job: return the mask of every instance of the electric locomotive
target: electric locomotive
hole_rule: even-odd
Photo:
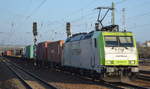
[[[138,74],[139,71],[138,66],[138,55],[136,45],[136,41],[132,32],[128,32],[124,31],[120,32],[118,30],[118,26],[116,25],[111,25],[109,26],[103,27],[102,29],[93,31],[89,33],[82,33],[74,35],[73,35],[67,39],[65,44],[64,45],[64,52],[63,56],[62,65],[69,68],[72,68],[73,71],[80,71],[81,74],[88,74],[88,75],[98,79],[101,79],[109,81],[119,80],[119,81],[126,78],[130,78]]]

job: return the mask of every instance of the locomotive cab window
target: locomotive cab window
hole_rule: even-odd
[[[108,47],[133,47],[134,45],[133,44],[133,40],[132,36],[106,36],[104,37],[105,39],[105,46]]]
[[[105,41],[106,47],[117,47],[118,46],[117,37],[113,36],[114,37],[106,36],[105,37]]]
[[[119,37],[119,41],[121,42],[119,42],[121,47],[123,46],[128,47],[133,47],[133,41],[132,37],[127,37],[123,36],[125,37]]]

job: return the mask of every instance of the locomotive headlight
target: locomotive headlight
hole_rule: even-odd
[[[135,64],[135,60],[130,60],[129,63],[131,64]]]
[[[131,71],[134,72],[139,72],[139,68],[135,67],[136,68],[131,68]]]
[[[105,69],[107,70],[105,71],[110,72],[114,72],[116,70],[113,68],[109,67]]]
[[[111,64],[111,61],[107,61],[107,64]]]
[[[111,60],[106,61],[107,64],[113,64],[113,61]]]

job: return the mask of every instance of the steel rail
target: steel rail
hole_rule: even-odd
[[[57,89],[57,88],[51,85],[37,76],[30,72],[26,70],[25,70],[21,67],[9,61],[10,64],[21,70],[30,76],[41,82],[41,83],[45,85],[51,89]],[[33,88],[28,88],[31,89]],[[8,61],[7,60],[7,62],[8,62]],[[10,68],[10,67],[9,66],[9,68]],[[12,69],[12,68],[11,67],[11,69]]]
[[[27,89],[33,89],[21,76],[12,68],[8,65],[10,64],[7,64],[4,60],[3,63],[5,63],[9,70],[13,72],[21,82]]]

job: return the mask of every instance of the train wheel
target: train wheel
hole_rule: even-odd
[[[131,73],[130,80],[136,80],[139,74],[140,73]]]

